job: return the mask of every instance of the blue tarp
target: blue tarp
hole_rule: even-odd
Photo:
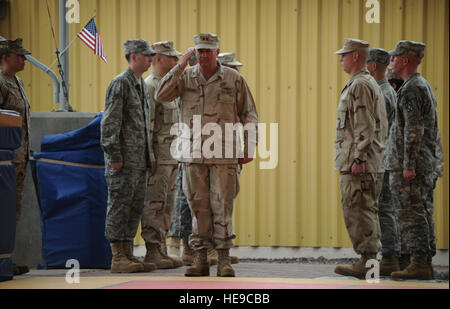
[[[100,124],[102,113],[87,126],[87,127],[67,133],[46,136],[42,138],[41,148],[44,152],[34,153],[35,163],[32,167],[36,172],[41,203],[40,209],[41,223],[43,268],[65,268],[67,260],[74,259],[78,260],[81,268],[109,268],[111,261],[111,251],[109,243],[104,236],[107,199],[107,186],[103,168],[73,166],[65,164],[72,163],[104,166],[104,156],[100,146]],[[40,161],[39,159],[47,159],[61,161],[52,163]]]
[[[100,128],[100,124],[103,113],[100,113],[96,118],[85,127],[80,129],[65,133],[59,134],[48,135],[43,137],[41,141],[41,152],[65,152],[71,150],[76,150],[85,149],[93,147],[98,147],[100,142],[100,134],[101,136]]]
[[[21,126],[5,126],[4,122],[0,128],[0,162],[2,162],[0,165],[0,282],[13,279],[13,266],[11,256],[14,249],[15,240],[16,218],[16,175],[14,165],[7,161],[12,161],[14,156],[14,150],[21,146],[22,130]],[[19,113],[7,110],[0,110],[0,114],[4,114],[15,117],[20,117]]]
[[[9,255],[13,252],[15,240],[16,200],[16,176],[14,166],[10,164],[8,165],[0,165],[0,254],[3,258],[0,257],[0,281],[11,280],[13,277],[12,261]],[[0,162],[5,161],[12,161],[15,152],[9,150],[0,150]],[[3,130],[0,127],[0,132]]]

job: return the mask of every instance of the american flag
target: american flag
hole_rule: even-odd
[[[94,18],[92,18],[86,26],[81,30],[77,36],[90,48],[94,51],[94,53],[100,57],[107,64],[107,60],[104,52],[102,43],[95,24]]]

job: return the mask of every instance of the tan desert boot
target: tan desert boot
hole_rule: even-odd
[[[411,256],[411,261],[407,268],[402,271],[393,272],[390,277],[395,280],[402,279],[407,280],[405,279],[433,280],[433,271],[432,266],[428,265],[427,256]]]
[[[231,263],[229,253],[229,249],[217,249],[218,255],[218,257],[217,276],[226,277],[235,277],[235,273],[231,265]]]
[[[395,255],[393,256],[383,256],[381,261],[380,264],[380,275],[385,276],[390,276],[392,272],[399,271],[400,271],[400,268],[398,259]]]
[[[143,262],[138,259],[133,255],[132,246],[132,242],[130,241],[128,242],[123,242],[123,245],[124,253],[128,259],[136,263],[142,264],[144,268],[144,271],[142,272],[150,272],[157,269],[156,265],[153,263],[147,263]]]
[[[111,244],[112,254],[111,273],[133,273],[140,272],[144,271],[144,267],[141,263],[136,263],[128,259],[124,253],[123,244],[122,242],[113,242]]]
[[[144,261],[146,263],[151,263],[155,264],[158,269],[169,269],[174,268],[174,266],[172,262],[169,258],[164,256],[161,251],[159,243],[146,243],[146,248],[147,250],[146,255]]]
[[[366,262],[370,259],[376,259],[376,253],[364,253],[366,254],[362,254],[361,259],[352,265],[338,265],[335,269],[335,273],[345,276],[350,276],[355,277],[359,279],[366,279],[366,275],[370,268],[366,267]]]
[[[195,250],[194,257],[194,264],[186,269],[185,274],[185,276],[209,276],[209,266],[210,266],[207,259],[207,249],[202,249],[198,250]]]

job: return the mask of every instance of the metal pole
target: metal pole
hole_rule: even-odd
[[[66,0],[59,0],[59,50],[64,50],[68,44],[69,40],[69,26],[66,20]],[[60,60],[64,74],[64,79],[68,95],[70,90],[69,83],[69,49],[64,54],[60,56]],[[67,101],[64,95],[63,91],[60,91],[60,110],[65,111],[71,111],[70,105],[68,101],[69,95],[67,97]]]

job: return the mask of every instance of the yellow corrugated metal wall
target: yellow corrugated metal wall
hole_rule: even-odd
[[[446,168],[445,177],[439,181],[435,194],[435,218],[438,249],[448,249],[449,239],[448,211],[449,115],[448,67],[449,63],[449,2],[445,0],[380,0],[380,24],[368,24],[364,18],[368,9],[364,0],[101,0],[79,0],[81,24],[70,25],[71,40],[96,10],[96,21],[108,60],[106,65],[77,39],[70,49],[70,99],[73,107],[80,112],[98,112],[104,108],[104,96],[110,80],[127,67],[121,44],[127,39],[143,38],[149,41],[174,40],[177,48],[182,51],[193,45],[192,38],[198,32],[215,32],[221,37],[221,51],[235,51],[238,59],[245,64],[240,72],[246,77],[256,100],[261,123],[279,123],[279,157],[277,169],[264,170],[258,169],[259,159],[245,167],[241,179],[241,191],[235,205],[234,227],[237,234],[236,244],[244,246],[282,246],[351,247],[342,216],[337,174],[333,170],[333,145],[335,130],[336,109],[341,89],[349,77],[342,71],[335,51],[342,46],[345,38],[350,37],[366,40],[374,47],[392,49],[397,41],[403,39],[421,41],[427,43],[426,56],[420,70],[434,88],[439,106],[439,123],[443,138]],[[55,58],[45,0],[10,0],[9,16],[0,22],[0,35],[10,38],[23,37],[25,46],[33,51],[33,55],[49,66]],[[52,83],[44,74],[29,65],[21,74],[32,103],[32,111],[50,111],[58,106],[52,103]],[[58,21],[58,0],[49,0],[56,29]]]

